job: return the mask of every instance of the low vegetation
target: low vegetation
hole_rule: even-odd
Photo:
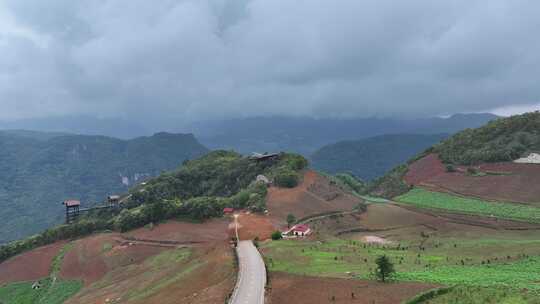
[[[441,288],[427,292],[406,302],[406,304],[442,304],[465,303],[475,304],[496,303],[519,304],[540,304],[540,299],[538,296],[524,292],[517,292],[513,289],[497,287],[498,288],[489,287],[467,286],[458,286],[451,288]]]
[[[405,193],[410,190],[410,186],[405,183],[403,179],[408,170],[407,165],[402,165],[395,168],[383,176],[375,180],[371,183],[367,187],[365,192],[375,196],[390,199],[401,194]]]
[[[0,287],[0,303],[11,304],[60,304],[79,291],[82,287],[82,282],[72,280],[68,281],[57,278],[58,276],[63,259],[66,253],[72,249],[72,244],[68,243],[62,248],[52,262],[49,277],[43,278],[35,282],[20,282],[8,284]]]
[[[10,304],[34,304],[38,303],[49,304],[61,304],[74,294],[79,291],[82,286],[82,283],[78,281],[64,281],[60,280],[54,281],[50,278],[48,278],[40,281],[40,289],[32,289],[33,282],[22,282],[10,284],[0,287],[0,299],[1,303]]]
[[[262,245],[270,270],[303,275],[349,278],[378,279],[377,260],[382,256],[386,256],[388,261],[394,265],[395,273],[391,280],[434,283],[450,286],[454,285],[490,287],[499,286],[514,290],[524,288],[536,294],[540,293],[540,255],[530,255],[540,253],[540,242],[537,238],[520,240],[512,239],[484,239],[474,240],[450,238],[434,238],[424,235],[420,240],[413,242],[402,241],[389,244],[366,244],[358,241],[338,239],[333,238],[321,241],[305,241],[285,240]]]
[[[540,223],[540,208],[520,204],[499,202],[490,202],[476,199],[461,197],[443,193],[428,191],[421,188],[416,188],[403,195],[397,197],[396,201],[423,208],[443,210],[448,211],[476,215],[491,216],[499,218],[523,221],[529,222]]]

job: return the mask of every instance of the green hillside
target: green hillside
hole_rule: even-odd
[[[464,165],[470,165],[485,162],[511,161],[535,151],[540,151],[540,111],[493,120],[481,127],[474,129],[467,129],[452,136],[435,145],[426,151],[437,153],[443,162]],[[402,194],[411,189],[403,181],[403,177],[407,172],[407,164],[402,164],[389,171],[384,175],[376,179],[368,185],[367,190],[370,194],[391,198]],[[407,163],[410,163],[423,156],[425,151],[409,159]]]
[[[266,209],[265,202],[267,187],[264,183],[256,183],[256,177],[261,174],[274,181],[277,186],[286,187],[294,187],[300,179],[299,172],[307,166],[307,160],[299,155],[282,153],[276,158],[263,161],[256,161],[231,151],[213,151],[199,158],[184,162],[183,166],[173,171],[164,173],[130,189],[128,198],[119,214],[116,210],[101,210],[84,215],[76,222],[69,225],[59,225],[23,240],[15,241],[0,247],[0,262],[21,252],[59,240],[84,236],[100,230],[111,230],[124,231],[173,218],[200,220],[221,216],[224,207],[240,208],[255,211],[262,211]]]
[[[484,126],[476,129],[467,129],[456,134],[435,147],[434,151],[438,153],[440,157],[444,162],[457,164],[468,165],[484,162],[489,162],[510,161],[519,158],[528,152],[540,150],[540,111],[493,120]]]
[[[372,180],[383,175],[389,170],[398,165],[404,162],[425,149],[439,142],[448,136],[444,134],[427,135],[419,134],[398,134],[394,135],[383,135],[355,141],[343,141],[323,147],[313,154],[311,158],[313,167],[319,170],[332,174],[343,172],[349,172],[364,180]]]
[[[81,199],[86,206],[102,201],[108,194],[127,191],[129,187],[142,179],[158,175],[163,171],[173,169],[181,165],[184,160],[196,158],[209,151],[191,135],[160,133],[150,137],[143,137],[127,141],[101,136],[64,135],[58,134],[51,135],[25,132],[11,132],[0,132],[0,216],[4,221],[3,229],[0,233],[0,243],[24,237],[63,221],[63,210],[62,201],[69,198]]]

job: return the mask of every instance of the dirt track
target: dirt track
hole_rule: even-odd
[[[528,203],[540,207],[540,165],[536,164],[521,164],[509,162],[484,164],[477,166],[479,172],[488,172],[497,173],[500,175],[471,176],[466,174],[466,167],[458,167],[458,172],[447,172],[444,166],[436,154],[431,154],[409,165],[409,170],[403,179],[409,184],[420,186],[436,191],[452,193],[491,200],[506,201]]]
[[[372,281],[325,278],[319,277],[298,276],[282,273],[271,273],[272,290],[269,300],[271,304],[281,304],[290,303],[303,304],[332,303],[344,303],[370,304],[374,303],[383,304],[391,304],[400,303],[404,300],[410,298],[423,291],[436,287],[435,285],[416,283],[395,283],[385,284]],[[354,298],[351,297],[354,292]],[[335,300],[331,299],[335,296]]]

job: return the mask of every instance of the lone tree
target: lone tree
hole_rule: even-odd
[[[386,279],[390,277],[395,271],[394,266],[386,255],[382,255],[384,256],[379,256],[376,260],[377,267],[376,270],[376,275],[382,282],[386,282]]]
[[[290,227],[290,226],[296,222],[296,217],[292,214],[288,214],[286,219],[289,229]]]

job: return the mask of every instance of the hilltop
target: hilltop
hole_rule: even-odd
[[[127,191],[131,186],[143,180],[180,166],[183,161],[195,158],[209,151],[190,134],[179,134],[159,133],[149,137],[142,137],[131,140],[123,140],[101,136],[72,135],[61,133],[49,133],[20,131],[0,131],[0,144],[2,148],[0,152],[0,216],[4,221],[3,229],[0,233],[0,243],[24,237],[63,221],[63,210],[62,201],[71,198],[80,199],[87,207],[102,201],[108,194]]]

